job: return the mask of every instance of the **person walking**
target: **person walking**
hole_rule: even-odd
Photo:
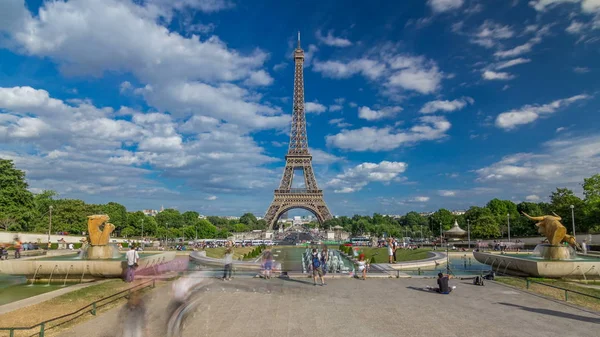
[[[135,273],[135,269],[138,265],[139,258],[139,254],[138,253],[133,245],[130,245],[130,250],[126,252],[127,263],[126,282],[132,282],[134,281]]]
[[[273,264],[273,258],[272,253],[270,249],[267,249],[263,254],[264,278],[266,279],[270,279],[271,277],[272,270]]]
[[[224,264],[225,262],[224,269],[223,280],[227,281],[231,280],[232,272],[233,252],[232,248],[227,248],[226,253],[225,251]]]
[[[389,264],[391,264],[393,263],[394,255],[392,244],[392,238],[388,239],[387,244],[388,256],[388,260]]]
[[[395,263],[397,262],[396,258],[397,242],[393,237],[392,240],[392,245],[393,259],[393,263]]]
[[[365,260],[365,256],[364,254],[360,254],[359,256],[358,265],[358,270],[362,275],[362,280],[366,280],[367,267],[367,263]]]
[[[15,245],[14,246],[15,250],[14,257],[15,255],[15,259],[21,258],[22,243],[20,239],[18,237],[15,241]]]
[[[319,277],[320,278],[321,286],[324,286],[325,284],[323,277],[323,272],[321,266],[321,264],[318,252],[316,248],[314,248],[312,252],[312,262],[313,276],[314,286],[318,285],[317,284],[317,277]]]
[[[328,268],[327,270],[328,255],[328,251],[326,246],[324,246],[321,252],[320,260],[321,264],[322,272],[323,270],[323,275],[326,275]]]
[[[129,295],[129,300],[123,307],[120,312],[119,318],[120,318],[122,327],[121,332],[118,336],[121,337],[143,337],[149,335],[148,326],[146,319],[146,307],[144,301],[138,292],[134,292]]]

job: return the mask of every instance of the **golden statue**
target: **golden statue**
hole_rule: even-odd
[[[556,246],[562,243],[567,243],[574,248],[581,250],[581,246],[578,244],[573,236],[566,234],[566,228],[560,223],[561,217],[556,214],[557,213],[551,212],[555,215],[550,215],[540,216],[534,217],[530,216],[524,212],[521,213],[533,221],[540,221],[535,224],[538,228],[538,233],[546,237],[548,241],[551,245]]]
[[[113,224],[106,222],[110,219],[108,215],[92,215],[88,217],[88,229],[90,240],[90,245],[95,246],[99,246],[108,245],[110,237],[110,234],[114,231],[115,227]],[[99,229],[103,224],[104,226],[103,230]]]

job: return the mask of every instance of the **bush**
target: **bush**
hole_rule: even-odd
[[[370,264],[375,264],[376,263],[375,258],[373,255],[370,260]]]

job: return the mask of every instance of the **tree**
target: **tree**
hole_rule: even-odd
[[[182,227],[183,223],[183,219],[179,211],[175,209],[166,209],[161,212],[157,214],[155,218],[159,226],[167,228],[178,228]]]
[[[116,226],[114,230],[118,232],[126,226],[127,222],[127,212],[126,207],[122,205],[115,202],[110,202],[102,207],[103,212],[108,215],[110,219],[109,222]]]
[[[552,211],[561,216],[563,225],[567,228],[567,233],[572,234],[571,225],[573,220],[570,206],[574,205],[575,226],[581,230],[588,230],[587,226],[582,222],[585,217],[585,206],[583,201],[573,193],[573,191],[567,188],[557,188],[550,196]]]
[[[195,225],[199,218],[199,213],[194,211],[187,211],[182,214],[182,220],[185,226],[191,226]]]
[[[248,226],[242,223],[238,223],[233,226],[233,232],[239,233],[242,232],[247,232],[249,230]]]
[[[218,232],[218,231],[217,227],[210,223],[208,220],[204,219],[199,219],[199,220],[196,225],[198,229],[198,238],[204,238],[202,239],[211,238],[215,238]]]
[[[251,213],[245,213],[240,217],[239,222],[246,225],[251,228],[253,228],[257,222],[258,221],[256,217]]]
[[[221,217],[215,216],[208,216],[207,219],[211,224],[217,227],[223,227],[227,226],[228,222],[227,220]]]
[[[126,237],[130,237],[136,235],[136,229],[130,226],[128,226],[121,230],[121,236]]]
[[[0,223],[9,229],[12,227],[19,230],[29,230],[33,229],[33,224],[29,224],[34,218],[34,203],[33,194],[27,189],[28,185],[25,179],[25,173],[15,168],[12,160],[0,159],[0,205],[3,205],[0,209]]]
[[[433,230],[433,232],[437,234],[437,230],[438,230],[441,222],[443,230],[449,230],[453,225],[455,218],[449,210],[445,209],[440,209],[432,214],[429,218],[429,222]]]
[[[471,238],[495,238],[500,236],[500,232],[499,227],[495,220],[495,216],[487,215],[478,218],[475,222],[471,224]]]
[[[586,203],[593,203],[600,202],[600,174],[597,174],[585,179],[582,185]]]

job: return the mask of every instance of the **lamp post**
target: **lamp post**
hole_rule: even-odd
[[[511,214],[507,213],[507,217],[508,231],[508,239],[509,243],[511,241],[510,234],[510,215]]]
[[[471,248],[470,235],[470,221],[471,220],[467,219],[468,229],[468,246],[469,250]]]
[[[53,206],[49,206],[49,221],[48,238],[48,248],[49,250],[51,246],[51,242],[50,235],[51,237],[52,216],[52,212]]]
[[[576,235],[575,233],[575,229],[574,212],[574,205],[570,205],[572,216],[572,221],[573,233],[573,237],[577,236]]]

